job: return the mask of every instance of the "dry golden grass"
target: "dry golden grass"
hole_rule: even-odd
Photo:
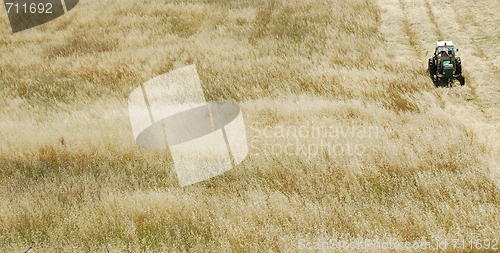
[[[500,4],[492,0],[483,5],[476,5],[463,0],[454,1],[452,6],[447,1],[371,0],[243,1],[225,0],[171,1],[82,1],[68,14],[42,26],[11,35],[4,9],[0,8],[0,132],[0,252],[24,252],[32,245],[35,252],[247,252],[298,252],[298,240],[319,241],[334,238],[394,239],[401,241],[444,239],[499,239],[500,211],[500,128],[498,59],[500,52],[493,44],[499,30],[483,24],[488,20],[498,20]],[[196,62],[207,100],[236,102],[242,106],[250,149],[249,157],[234,169],[220,176],[195,185],[179,188],[170,158],[164,152],[144,150],[134,145],[127,109],[127,95],[138,85],[160,74]],[[424,68],[437,39],[453,39],[460,49],[468,83],[464,87],[434,88]],[[444,11],[460,14],[455,17],[438,15]],[[357,152],[347,153],[347,147],[358,147]],[[333,144],[344,150],[328,150]]]

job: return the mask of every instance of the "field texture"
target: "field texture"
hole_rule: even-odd
[[[53,252],[296,252],[308,242],[363,239],[392,240],[402,242],[449,240],[500,240],[500,48],[497,44],[500,34],[500,3],[495,0],[484,0],[480,4],[464,0],[304,0],[248,0],[137,1],[83,0],[69,13],[47,24],[15,34],[11,33],[5,9],[0,7],[0,252]],[[208,101],[229,101],[240,105],[244,116],[250,153],[243,162],[221,176],[183,188],[179,187],[172,161],[166,152],[145,150],[134,144],[126,100],[132,90],[153,77],[195,63]],[[452,40],[459,49],[467,82],[465,86],[435,88],[427,73],[426,65],[437,40]]]

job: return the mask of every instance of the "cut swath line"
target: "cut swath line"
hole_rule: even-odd
[[[444,40],[445,40],[441,31],[439,27],[439,25],[437,21],[431,6],[429,2],[429,0],[425,0],[425,4],[427,12],[427,16],[428,15],[430,20],[434,27],[435,31],[435,33],[439,41]]]
[[[403,0],[399,0],[400,7],[402,11],[404,18],[402,21],[403,21],[404,31],[408,37],[409,41],[409,43],[414,49],[418,54],[417,45],[417,35],[412,31],[411,27],[407,14],[405,6]]]

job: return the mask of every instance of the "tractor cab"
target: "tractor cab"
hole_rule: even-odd
[[[453,42],[449,41],[439,41],[441,42],[437,42],[437,44],[435,52],[435,56],[445,58],[454,58],[456,55],[454,47]]]
[[[454,49],[453,42],[449,41],[441,41],[436,44],[435,56],[436,60],[437,72],[442,75],[446,78],[453,78],[455,70],[455,53]]]

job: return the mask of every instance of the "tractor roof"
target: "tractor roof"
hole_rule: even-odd
[[[438,42],[437,43],[437,47],[449,46],[453,47],[453,42],[451,41],[440,41]]]

